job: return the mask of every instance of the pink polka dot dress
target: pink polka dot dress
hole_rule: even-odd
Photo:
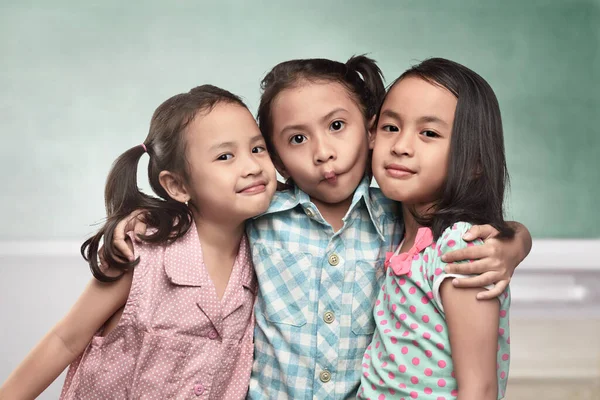
[[[459,389],[454,374],[449,337],[439,290],[441,284],[445,278],[458,276],[445,273],[441,256],[445,253],[472,245],[462,241],[462,236],[472,225],[460,221],[444,231],[440,238],[434,243],[430,228],[419,228],[413,249],[406,253],[388,253],[386,276],[374,309],[374,315],[377,327],[371,343],[364,354],[362,378],[357,398],[375,400],[394,399],[447,400],[457,398]],[[510,346],[508,313],[510,304],[510,292],[508,288],[500,297],[500,314],[497,358],[498,400],[504,397],[508,375]]]
[[[247,393],[253,358],[253,337],[254,319],[253,308],[257,286],[246,237],[242,241],[223,298],[219,299],[203,262],[202,250],[194,224],[186,235],[168,246],[136,245],[135,252],[141,261],[135,269],[131,289],[121,319],[116,328],[105,336],[95,336],[82,355],[70,366],[60,398],[94,400],[125,399],[163,400],[168,399],[244,399]]]

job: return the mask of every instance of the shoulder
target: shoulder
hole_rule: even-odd
[[[483,243],[480,241],[466,242],[462,237],[473,225],[469,223],[460,221],[453,224],[449,227],[445,229],[435,243],[435,248],[437,249],[440,256],[448,252],[476,244]]]

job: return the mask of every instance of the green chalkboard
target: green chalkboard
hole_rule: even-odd
[[[0,5],[0,168],[3,184],[1,202],[3,214],[0,239],[60,238],[77,240],[96,229],[90,225],[103,219],[103,184],[111,163],[122,151],[143,141],[153,109],[167,97],[202,83],[213,83],[244,96],[253,111],[258,103],[260,78],[276,63],[295,57],[325,57],[343,60],[354,54],[367,53],[378,60],[389,82],[411,64],[430,56],[442,56],[465,64],[483,75],[497,91],[503,113],[509,166],[512,177],[508,216],[527,224],[535,237],[600,237],[600,215],[596,206],[600,193],[600,1],[547,0],[517,1],[434,1],[430,0],[344,1],[160,1],[128,2],[105,0],[100,2],[1,0]]]

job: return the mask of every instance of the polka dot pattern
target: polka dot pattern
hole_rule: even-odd
[[[394,274],[392,268],[387,269],[384,283],[374,309],[374,315],[377,326],[371,346],[367,349],[362,362],[363,371],[358,399],[452,399],[458,397],[458,388],[454,373],[447,327],[442,305],[439,301],[439,283],[447,277],[441,255],[449,251],[467,247],[467,243],[460,238],[472,225],[464,223],[457,223],[443,233],[437,242],[426,245],[414,258],[407,274],[398,276]],[[510,300],[510,292],[508,288],[499,298],[501,305],[499,323],[497,360],[498,398],[503,399],[507,381],[510,357],[510,345],[508,315]],[[373,356],[374,343],[378,344],[377,357]]]
[[[135,244],[135,253],[141,260],[135,270],[131,289],[122,317],[116,328],[105,336],[95,336],[81,356],[70,366],[60,398],[64,400],[77,399],[95,400],[141,398],[146,400],[179,399],[245,399],[248,388],[253,357],[253,335],[254,319],[253,308],[257,287],[246,237],[242,241],[223,299],[219,299],[203,262],[202,250],[194,224],[188,233],[177,241],[167,246],[153,246],[145,244]]]

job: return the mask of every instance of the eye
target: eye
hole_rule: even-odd
[[[293,144],[299,144],[303,143],[306,139],[307,138],[303,135],[295,135],[290,138],[290,143]]]
[[[425,130],[421,132],[421,134],[429,138],[441,137],[440,136],[440,135],[433,131],[429,130]]]
[[[217,160],[221,161],[225,161],[229,160],[233,158],[233,154],[229,153],[225,153],[227,154],[223,154],[217,157]]]
[[[333,131],[337,131],[341,130],[345,126],[345,122],[338,120],[331,122],[329,129]]]
[[[399,132],[399,128],[397,126],[393,125],[385,125],[381,127],[381,129],[387,132]]]
[[[252,148],[252,153],[261,153],[267,150],[266,149],[264,146],[256,146]]]

